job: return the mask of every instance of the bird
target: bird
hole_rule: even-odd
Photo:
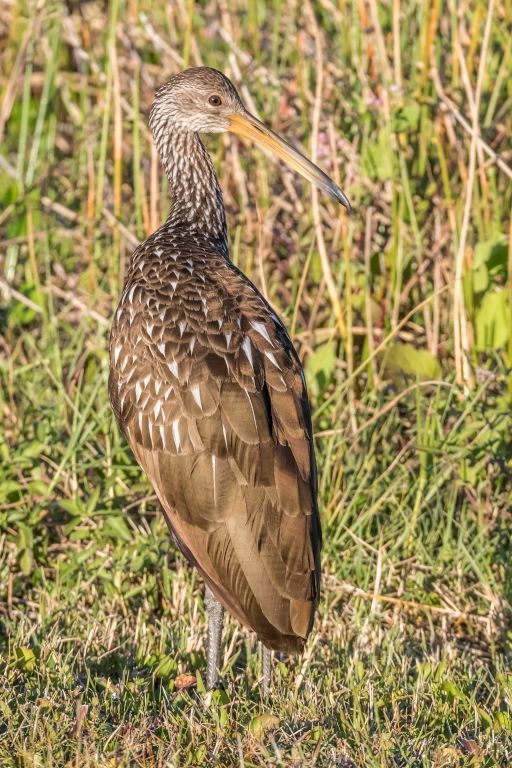
[[[317,166],[247,111],[233,83],[220,71],[206,67],[192,67],[174,75],[156,91],[148,122],[168,181],[171,211],[163,224],[134,250],[128,266],[120,300],[113,317],[110,340],[109,395],[114,415],[137,461],[155,489],[174,544],[204,578],[207,618],[206,683],[209,690],[218,686],[224,608],[263,643],[263,688],[269,690],[272,651],[300,653],[311,630],[320,594],[321,527],[317,499],[317,481],[311,411],[303,368],[283,322],[258,289],[230,260],[223,195],[209,154],[199,134],[230,132],[268,149],[350,212],[350,204],[344,192]]]

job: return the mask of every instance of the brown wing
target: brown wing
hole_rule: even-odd
[[[210,262],[208,278],[180,275],[180,291],[173,298],[141,283],[128,284],[112,330],[110,392],[115,414],[137,459],[154,486],[178,546],[199,569],[224,606],[271,648],[291,651],[301,649],[311,627],[319,591],[319,556],[321,537],[316,502],[316,484],[310,412],[301,364],[283,327],[254,287],[225,259]]]

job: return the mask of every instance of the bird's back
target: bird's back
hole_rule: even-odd
[[[316,481],[310,410],[302,368],[286,331],[258,290],[209,242],[160,229],[135,251],[112,329],[110,395],[115,414],[138,461],[156,490],[175,541],[189,560],[197,566],[218,598],[243,624],[255,631],[267,647],[289,651],[300,650],[309,632],[319,593],[319,558],[321,537],[316,498]]]

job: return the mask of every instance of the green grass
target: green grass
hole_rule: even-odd
[[[431,3],[314,0],[311,5],[280,1],[156,3],[140,0],[76,3],[0,3],[0,420],[0,766],[93,766],[508,766],[512,761],[511,607],[512,270],[509,249],[512,201],[510,0]],[[260,661],[254,640],[230,620],[225,630],[224,692],[203,693],[205,615],[201,582],[172,547],[154,497],[115,425],[107,399],[108,329],[129,254],[166,214],[167,194],[150,141],[146,119],[154,88],[183,64],[215,65],[246,86],[262,118],[307,149],[344,188],[357,211],[350,219],[326,198],[315,205],[309,188],[266,156],[230,137],[208,137],[225,193],[233,259],[267,294],[291,329],[305,366],[314,408],[324,540],[322,605],[304,657],[277,661],[273,696],[264,702],[260,694]],[[176,678],[197,673],[197,690],[176,690]],[[481,138],[472,144],[472,123]]]

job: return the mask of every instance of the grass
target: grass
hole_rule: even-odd
[[[315,0],[302,5],[289,0],[154,4],[144,0],[74,3],[0,0],[0,106],[0,414],[0,766],[51,766],[505,766],[512,762],[511,571],[510,560],[512,341],[510,234],[512,201],[510,0],[457,2]],[[199,579],[172,547],[154,497],[114,424],[107,398],[107,333],[129,253],[166,216],[167,194],[145,120],[155,86],[186,64],[214,65],[230,74],[249,106],[280,132],[302,144],[346,190],[357,212],[349,219],[272,160],[229,137],[207,138],[225,191],[233,259],[261,287],[284,317],[303,359],[314,405],[324,537],[322,602],[305,657],[277,661],[273,696],[260,699],[260,662],[254,640],[230,620],[225,631],[224,692],[203,692],[205,616]],[[180,674],[197,674],[197,689],[179,690]]]

